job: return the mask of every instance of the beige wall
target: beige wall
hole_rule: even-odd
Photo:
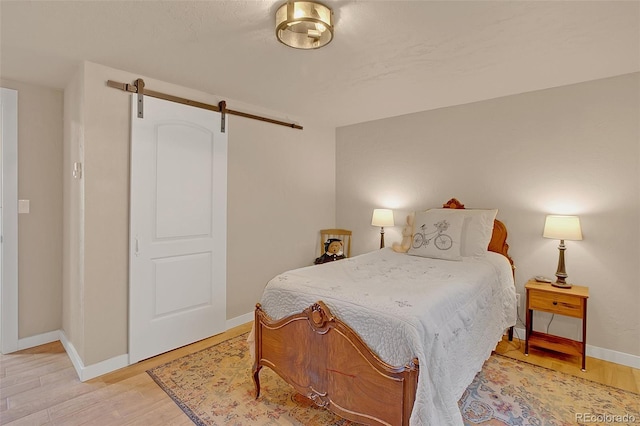
[[[558,258],[557,241],[542,238],[544,219],[548,213],[581,215],[584,241],[567,241],[566,263],[570,281],[590,287],[587,344],[632,355],[640,356],[640,317],[637,304],[640,299],[640,130],[640,73],[391,118],[340,128],[337,132],[337,226],[354,229],[354,252],[359,253],[377,249],[379,230],[369,226],[373,207],[395,208],[397,224],[401,225],[408,210],[437,207],[454,195],[469,207],[500,208],[498,216],[508,227],[511,252],[517,266],[516,283],[518,292],[524,294],[523,286],[527,279],[538,274],[554,276]],[[576,320],[555,316],[549,331],[578,339],[581,327]],[[386,230],[386,242],[399,241],[401,226]],[[546,327],[550,316],[541,315],[537,327]]]
[[[640,234],[639,74],[624,76],[338,128],[336,149],[333,130],[303,121],[304,132],[236,117],[229,118],[228,266],[227,318],[233,318],[251,311],[267,280],[283,270],[305,265],[317,255],[317,229],[335,225],[355,229],[354,250],[357,254],[377,248],[379,230],[368,225],[373,207],[396,208],[396,223],[402,222],[405,211],[437,205],[454,195],[471,207],[499,207],[499,217],[508,225],[513,255],[517,264],[517,289],[522,294],[525,280],[535,274],[554,275],[557,258],[557,242],[540,238],[545,213],[573,213],[581,215],[585,240],[567,243],[567,267],[571,281],[591,287],[588,344],[640,356],[639,319],[635,304],[640,298]],[[104,84],[107,79],[131,82],[140,75],[85,63],[64,92],[64,147],[62,141],[62,92],[1,79],[2,86],[19,90],[19,199],[31,199],[31,214],[20,216],[20,311],[19,334],[22,338],[62,328],[87,366],[127,352],[129,96]],[[142,77],[150,88],[215,104],[220,97]],[[573,338],[579,329],[575,322],[556,317],[550,329]],[[284,115],[227,99],[229,107],[280,118]],[[85,179],[71,179],[72,162],[84,161]],[[399,240],[399,226],[387,230],[387,243]]]
[[[1,79],[0,86],[18,91],[18,199],[30,200],[30,213],[18,215],[18,337],[23,338],[61,329],[62,293],[62,179],[63,95],[61,91],[9,80]]]
[[[83,252],[84,218],[83,209],[84,179],[74,178],[72,174],[73,166],[75,162],[83,163],[84,131],[84,68],[80,67],[66,87],[64,93],[64,129],[63,174],[64,204],[63,227],[63,259],[62,263],[63,277],[62,297],[63,301],[62,328],[68,341],[72,342],[80,357],[84,359],[84,314],[83,293],[84,273]]]
[[[320,127],[306,121],[299,123],[305,127],[302,131],[232,116],[230,122],[228,174],[228,259],[227,318],[233,318],[251,311],[260,298],[267,281],[283,271],[312,264],[318,253],[320,229],[335,226],[335,132],[333,128]]]
[[[310,264],[316,255],[318,229],[334,225],[335,203],[335,135],[333,130],[304,122],[305,130],[301,131],[237,117],[229,117],[228,204],[227,319],[253,311],[267,280],[283,270]],[[76,238],[65,235],[71,260],[75,245],[79,245],[83,271],[65,274],[71,281],[66,287],[65,304],[74,304],[79,294],[83,312],[70,316],[64,326],[78,330],[83,335],[70,338],[71,343],[82,342],[82,348],[78,352],[86,366],[127,353],[128,288],[129,165],[130,94],[105,86],[108,79],[129,83],[138,78],[144,78],[147,88],[213,104],[223,99],[217,96],[155,80],[129,72],[112,69],[91,63],[84,63],[76,79],[82,83],[79,89],[75,81],[66,89],[75,91],[69,98],[82,104],[82,111],[76,111],[74,105],[65,105],[65,123],[71,135],[75,132],[68,121],[78,116],[83,135],[77,137],[85,144],[77,146],[73,140],[64,142],[71,148],[64,155],[74,157],[79,149],[84,163],[83,192],[79,195],[84,217],[69,222],[71,227],[64,232],[74,233],[74,227],[82,227],[82,235]],[[226,99],[229,108],[285,119],[281,114]],[[65,181],[65,190],[72,195],[78,182]],[[70,210],[77,208],[70,201]]]

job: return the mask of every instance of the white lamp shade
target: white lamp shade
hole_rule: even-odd
[[[547,215],[543,233],[543,237],[560,240],[582,240],[580,221],[578,216]]]
[[[394,226],[393,210],[387,209],[374,209],[371,225],[374,226],[385,227],[390,226]]]

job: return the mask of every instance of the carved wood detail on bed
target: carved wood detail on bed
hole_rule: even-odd
[[[271,320],[262,310],[260,304],[255,305],[255,328],[256,350],[253,372],[257,398],[260,393],[259,372],[263,365],[269,367],[300,393],[320,405],[345,418],[358,422],[377,425],[408,425],[415,398],[418,376],[418,360],[414,359],[410,365],[399,367],[390,366],[375,355],[352,329],[331,314],[330,310],[321,300],[300,313],[277,321]]]

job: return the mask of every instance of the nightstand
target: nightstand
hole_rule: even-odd
[[[531,280],[525,284],[527,305],[525,355],[529,355],[529,345],[563,353],[582,357],[582,371],[586,371],[586,333],[587,311],[587,300],[589,296],[589,287],[574,285],[568,289],[555,287],[548,283],[542,283]],[[533,330],[533,314],[534,310],[578,318],[582,320],[582,341],[577,341]]]

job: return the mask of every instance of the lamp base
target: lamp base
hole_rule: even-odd
[[[555,276],[556,274],[557,279],[555,283],[552,283],[552,286],[560,288],[568,289],[573,286],[570,284],[566,283],[567,274],[565,268],[564,252],[566,249],[564,242],[564,240],[560,240],[560,244],[558,248],[559,250],[559,257],[557,270]]]
[[[572,287],[572,284],[560,282],[555,282],[551,284],[553,285],[552,286],[560,288],[563,288],[568,289]]]

